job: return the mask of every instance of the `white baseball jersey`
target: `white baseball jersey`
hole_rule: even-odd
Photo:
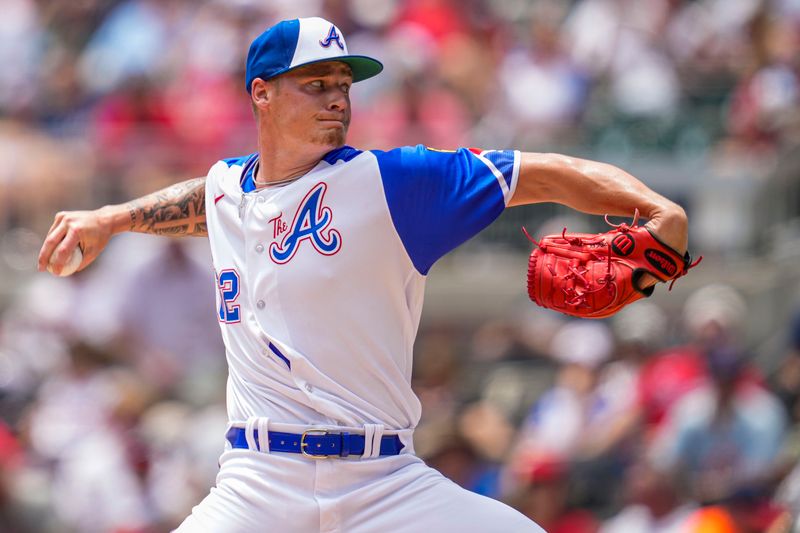
[[[310,172],[288,184],[255,190],[253,180],[259,154],[220,161],[209,170],[206,188],[206,216],[218,289],[218,313],[229,366],[227,398],[230,421],[243,421],[254,415],[288,423],[357,426],[379,422],[389,429],[415,428],[420,416],[420,404],[410,386],[413,345],[420,319],[426,275],[436,260],[486,227],[502,212],[514,193],[519,170],[520,152],[469,149],[447,152],[416,146],[386,151],[362,151],[346,146],[329,152]]]

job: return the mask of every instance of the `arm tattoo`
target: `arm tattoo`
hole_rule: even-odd
[[[196,178],[173,185],[162,190],[130,202],[128,206],[131,222],[130,231],[172,236],[182,236],[186,235],[207,236],[207,228],[205,214],[205,178]]]

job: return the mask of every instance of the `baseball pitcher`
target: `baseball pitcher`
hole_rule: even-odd
[[[383,67],[375,58],[349,54],[344,36],[335,25],[318,17],[282,21],[255,38],[248,52],[244,87],[254,109],[258,135],[258,152],[215,162],[205,178],[192,179],[122,205],[106,206],[95,211],[58,213],[41,250],[38,268],[60,273],[78,247],[83,255],[79,269],[91,264],[114,234],[127,231],[166,235],[209,236],[217,291],[217,314],[228,360],[227,403],[229,422],[216,485],[177,530],[183,532],[542,532],[538,526],[505,504],[464,490],[429,467],[414,454],[413,431],[420,418],[420,404],[410,385],[413,345],[419,323],[427,272],[440,257],[480,232],[510,206],[554,201],[587,213],[631,216],[637,209],[649,222],[616,244],[622,250],[662,245],[669,261],[681,263],[666,276],[657,269],[615,265],[613,276],[604,270],[614,236],[597,243],[570,241],[560,249],[586,247],[588,260],[579,265],[556,258],[547,272],[540,303],[554,302],[553,289],[570,295],[552,305],[560,311],[590,315],[596,298],[575,296],[597,290],[645,294],[654,283],[676,277],[686,271],[687,217],[681,208],[615,166],[558,155],[484,149],[433,150],[420,145],[384,151],[363,151],[345,144],[351,116],[351,84],[379,74]],[[597,270],[595,278],[568,277],[575,271]]]

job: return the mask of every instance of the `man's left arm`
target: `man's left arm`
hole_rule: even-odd
[[[636,208],[648,221],[646,225],[662,241],[682,254],[688,249],[688,223],[686,214],[682,207],[653,191],[633,176],[613,165],[556,154],[542,153],[521,153],[520,169],[517,185],[508,207],[545,202],[555,202],[589,214],[620,216],[632,216]]]

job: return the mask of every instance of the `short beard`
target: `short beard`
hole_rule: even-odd
[[[337,128],[321,132],[316,135],[312,141],[316,144],[327,146],[339,147],[345,145],[346,129],[341,129]]]

